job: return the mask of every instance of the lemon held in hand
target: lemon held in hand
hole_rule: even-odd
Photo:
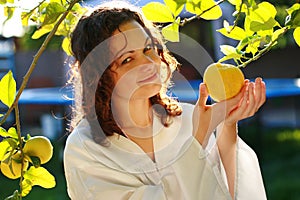
[[[21,152],[19,151],[11,157],[11,163],[10,161],[11,166],[11,170],[9,164],[2,161],[1,164],[0,169],[1,167],[1,172],[7,177],[11,179],[16,179],[20,177],[21,176],[22,160]],[[27,171],[25,170],[27,169],[29,164],[27,160],[24,160],[23,163],[23,171]],[[9,155],[10,153],[6,154]],[[7,159],[7,156],[6,157]]]
[[[205,84],[206,84],[208,91],[208,92],[212,99],[218,102],[221,101],[231,98],[238,94],[244,84],[244,76],[241,70],[237,67],[233,65],[229,64],[218,63],[214,63],[210,65],[209,65],[206,70],[205,70],[203,79]]]
[[[28,155],[29,156],[34,156],[39,158],[41,163],[39,164],[43,164],[49,161],[51,158],[53,154],[53,147],[50,141],[47,137],[41,136],[34,136],[29,139],[24,146],[23,150],[24,154]]]

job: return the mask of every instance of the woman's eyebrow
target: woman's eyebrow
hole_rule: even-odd
[[[117,59],[121,58],[124,54],[128,53],[132,53],[136,50],[130,50],[122,52],[122,50],[121,50],[116,54],[115,58],[116,56],[116,60]],[[146,46],[149,40],[150,40],[152,39],[148,36],[145,41],[144,46]],[[126,48],[125,46],[124,50]]]

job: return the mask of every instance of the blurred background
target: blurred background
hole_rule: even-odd
[[[243,69],[246,78],[252,79],[258,76],[270,80],[274,80],[278,83],[276,96],[269,95],[265,104],[254,117],[240,122],[239,127],[239,135],[256,152],[260,162],[268,199],[275,200],[293,200],[300,199],[300,105],[300,97],[299,93],[285,95],[284,91],[289,89],[290,85],[284,86],[285,80],[292,80],[296,90],[300,91],[300,48],[296,45],[289,32],[280,40],[278,44],[273,50]],[[38,101],[26,101],[25,97],[20,102],[20,113],[22,134],[44,135],[50,138],[54,147],[54,154],[52,160],[44,166],[55,176],[57,185],[54,189],[44,189],[36,186],[25,199],[60,200],[68,199],[62,161],[64,145],[68,134],[67,130],[71,112],[71,106],[69,101],[44,103],[42,99]],[[11,33],[1,34],[0,39],[0,79],[8,68],[12,70],[19,87],[26,72],[30,65],[35,54],[45,38],[45,36],[37,40],[32,40],[31,35],[37,27],[32,27],[25,33],[19,33],[15,30]],[[60,47],[61,42],[63,38],[56,36],[38,61],[36,69],[31,77],[27,88],[54,88],[69,94],[65,86],[68,79],[69,59]],[[223,26],[223,20],[232,21],[231,8],[228,4],[222,3],[223,11],[228,9],[228,13],[224,13],[223,18],[212,22],[201,20],[196,20],[182,27],[180,31],[192,38],[204,47],[214,61],[222,57],[218,46],[222,44],[235,44],[215,31]],[[18,188],[18,180],[13,181],[0,174],[0,200],[12,194],[14,190]],[[180,71],[187,79],[201,81],[202,77],[194,67],[182,57],[176,56],[182,64]],[[271,0],[278,12],[285,14],[285,9],[297,1],[280,0]],[[169,49],[178,48],[192,51],[193,47],[185,43],[168,44]],[[8,127],[14,123],[14,119],[12,115],[4,126]],[[0,104],[0,113],[5,112],[6,107]],[[137,5],[143,5],[150,1],[137,1]],[[92,5],[98,1],[85,1],[85,4]],[[285,18],[279,16],[278,20],[282,21]]]

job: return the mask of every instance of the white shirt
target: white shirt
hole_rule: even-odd
[[[70,135],[67,140],[64,152],[64,165],[69,197],[74,200],[94,199],[101,200],[123,200],[127,199],[138,200],[212,200],[227,200],[231,199],[223,166],[220,158],[215,140],[214,135],[210,138],[209,143],[204,150],[192,135],[192,121],[193,105],[189,104],[182,104],[183,112],[181,116],[175,117],[171,126],[167,128],[162,126],[158,117],[154,114],[153,125],[156,134],[153,137],[153,143],[155,151],[155,162],[136,144],[130,140],[117,134],[109,137],[110,145],[106,146],[101,146],[93,141],[88,121],[83,119]],[[235,185],[235,198],[242,200],[265,200],[266,196],[262,178],[257,158],[252,149],[248,146],[239,138],[237,146],[237,169]]]

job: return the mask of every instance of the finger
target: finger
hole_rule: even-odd
[[[256,98],[255,89],[256,89],[254,83],[250,83],[249,86],[248,100],[248,104],[245,111],[245,117],[249,117],[254,115],[254,114],[257,110],[257,102]]]
[[[261,77],[260,79],[259,77],[255,79],[255,98],[256,102],[255,106],[256,110],[258,110],[260,102],[261,102],[262,95],[261,90],[262,90],[261,83]]]
[[[259,104],[259,108],[260,107],[265,103],[266,99],[266,86],[264,81],[261,81],[261,100]]]
[[[234,97],[228,100],[227,99],[227,103],[226,105],[228,110],[230,110],[234,109],[239,106],[240,103],[246,90],[248,90],[249,81],[247,78],[244,82],[244,85],[239,93]]]
[[[199,87],[199,95],[198,102],[198,106],[203,107],[205,107],[208,97],[208,92],[205,84],[203,83],[201,83]]]
[[[226,120],[226,121],[231,123],[235,123],[240,120],[245,118],[245,114],[244,114],[247,107],[249,95],[249,87],[247,83],[247,87],[245,89],[242,100],[239,106],[235,109],[230,112]]]

